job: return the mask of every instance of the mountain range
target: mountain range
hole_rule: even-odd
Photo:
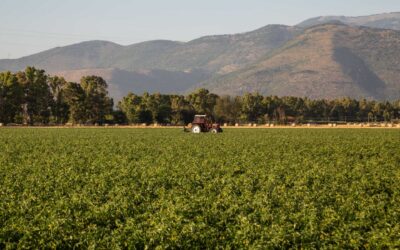
[[[105,41],[90,41],[52,49],[22,58],[0,60],[0,71],[10,70],[14,71],[23,70],[27,65],[45,69],[48,73],[63,76],[70,81],[78,81],[83,75],[99,75],[106,79],[110,86],[110,94],[117,100],[131,91],[136,93],[149,92],[174,93],[185,93],[204,86],[214,93],[235,95],[256,91],[266,95],[279,95],[306,96],[312,98],[334,98],[347,96],[357,98],[384,99],[391,100],[400,98],[400,12],[360,17],[351,17],[333,16],[312,18],[294,26],[276,25],[269,25],[253,31],[239,34],[207,36],[187,42],[160,40],[146,42],[125,46]]]

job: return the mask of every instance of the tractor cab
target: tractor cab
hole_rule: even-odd
[[[194,119],[192,123],[191,130],[194,133],[200,133],[205,132],[218,133],[222,132],[222,130],[219,124],[215,123],[212,122],[210,118],[206,115],[195,115]]]
[[[207,116],[205,115],[195,115],[194,119],[192,123],[193,124],[204,124],[209,123],[208,120]]]

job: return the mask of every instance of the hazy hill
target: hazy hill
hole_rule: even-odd
[[[289,95],[316,97],[360,96],[383,99],[400,98],[399,64],[400,52],[398,31],[361,27],[365,26],[400,30],[400,12],[361,17],[320,17],[307,20],[297,26],[271,25],[249,32],[239,34],[207,36],[187,42],[161,40],[145,42],[126,46],[104,41],[90,41],[52,49],[23,58],[8,60],[0,60],[0,70],[22,71],[26,66],[33,66],[44,69],[51,74],[59,74],[65,76],[67,80],[78,81],[81,76],[94,74],[104,77],[110,85],[110,92],[113,97],[118,99],[129,91],[140,93],[145,91],[167,93],[182,93],[204,85],[219,94],[227,93],[234,94],[257,91],[266,94]]]
[[[44,69],[51,74],[60,73],[65,76],[67,80],[74,81],[84,74],[97,74],[106,78],[113,87],[110,92],[113,97],[118,98],[127,91],[141,92],[146,91],[159,91],[163,93],[183,92],[193,86],[193,84],[201,82],[216,74],[230,73],[260,59],[265,54],[281,46],[302,31],[298,28],[280,25],[269,25],[260,29],[250,32],[231,35],[222,35],[202,37],[186,43],[162,40],[145,42],[126,46],[104,41],[91,41],[48,50],[40,53],[18,59],[8,60],[0,60],[0,71],[8,70],[15,71],[22,70],[27,66],[33,66]],[[144,70],[149,73],[143,74]]]
[[[170,70],[186,70],[200,68],[212,73],[227,73],[238,69],[261,58],[265,54],[283,45],[289,40],[301,32],[301,29],[282,25],[269,25],[260,29],[250,32],[240,34],[230,35],[209,36],[200,38],[181,45],[181,46],[169,51],[165,55],[160,55],[157,67]]]
[[[315,26],[308,29],[282,47],[258,62],[246,68],[221,77],[217,77],[202,85],[217,93],[236,94],[241,94],[248,91],[257,91],[264,94],[275,95],[307,96],[313,98],[331,98],[344,96],[373,98],[378,99],[392,99],[400,97],[400,31],[353,27],[344,25],[326,24],[327,25]]]
[[[156,92],[173,94],[174,93],[181,93],[202,81],[209,79],[210,75],[199,70],[187,72],[183,72],[160,70],[145,70],[132,72],[131,71],[109,68],[105,69],[94,69],[72,70],[54,72],[54,74],[61,76],[70,81],[78,82],[82,76],[95,75],[103,77],[107,82],[109,86],[109,91],[113,98],[118,101],[130,91],[134,91],[136,93],[141,94],[146,91],[151,93]]]
[[[232,71],[258,59],[263,55],[276,48],[281,46],[301,31],[301,29],[280,25],[270,25],[251,32],[232,35],[223,35],[203,37],[186,43],[162,40],[145,42],[127,46],[122,46],[114,43],[103,41],[91,41],[53,49],[19,59],[7,60],[0,60],[0,70],[20,70],[29,65],[33,65],[51,72],[80,69],[107,68],[117,68],[131,71],[157,69],[176,71],[185,71],[199,68],[213,72],[223,72]]]
[[[124,47],[114,43],[103,41],[89,41],[68,46],[55,48],[29,56],[23,57],[19,59],[12,59],[0,60],[0,70],[9,70],[13,71],[22,70],[27,66],[33,66],[44,69],[49,72],[59,71],[60,70],[66,70],[90,68],[99,68],[104,67],[108,64],[109,60],[115,56]]]
[[[391,29],[400,30],[400,12],[396,12],[394,13],[390,13],[373,15],[356,17],[334,16],[323,16],[309,19],[297,25],[304,28],[314,26],[316,25],[329,23],[337,21],[341,22],[345,24],[356,26],[363,26],[376,28]]]

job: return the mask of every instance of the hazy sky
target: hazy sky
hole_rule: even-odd
[[[138,42],[155,39],[166,39],[186,41],[205,35],[243,32],[252,30],[268,24],[283,24],[292,25],[308,18],[323,15],[348,15],[353,16],[400,11],[400,0],[253,0],[0,0],[0,58],[15,58],[27,55],[51,48],[89,40],[107,40],[126,45]]]

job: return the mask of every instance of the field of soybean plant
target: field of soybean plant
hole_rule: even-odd
[[[227,129],[221,134],[206,134],[196,135],[176,129],[126,129],[102,128],[63,129],[1,128],[0,133],[0,249],[31,248],[155,249],[176,248],[202,249],[207,248],[362,248],[400,248],[400,129]]]

